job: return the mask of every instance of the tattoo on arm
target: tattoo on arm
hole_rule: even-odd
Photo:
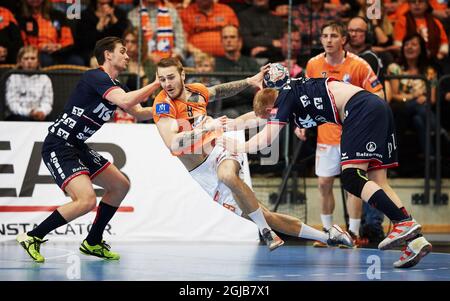
[[[183,148],[194,144],[199,138],[201,138],[204,133],[208,132],[208,130],[206,129],[195,129],[193,130],[188,132],[184,132],[179,138],[178,143],[179,148]]]
[[[219,99],[227,98],[235,95],[242,91],[246,88],[250,86],[247,82],[246,78],[245,80],[234,81],[222,84],[216,85],[210,88],[209,90],[210,94],[210,98],[209,101],[213,101]]]

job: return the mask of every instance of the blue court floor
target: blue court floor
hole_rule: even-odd
[[[371,249],[360,249],[348,250],[335,248],[318,249],[308,245],[286,245],[270,253],[264,245],[253,243],[157,242],[117,242],[111,243],[113,249],[122,255],[121,261],[109,262],[79,254],[77,242],[48,242],[42,246],[41,252],[47,258],[44,264],[33,263],[22,248],[13,241],[0,243],[0,281],[10,281],[45,280],[50,281],[81,280],[194,281],[270,281],[274,280],[291,281],[342,281],[353,280],[366,281],[370,280],[431,281],[450,281],[450,254],[440,253],[431,253],[412,269],[393,269],[392,264],[400,255],[400,251],[382,251]]]

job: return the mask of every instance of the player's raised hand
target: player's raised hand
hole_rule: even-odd
[[[261,67],[259,72],[253,76],[248,78],[247,77],[247,82],[251,85],[257,88],[262,89],[263,89],[263,82],[264,74],[268,71],[270,67],[270,63]]]

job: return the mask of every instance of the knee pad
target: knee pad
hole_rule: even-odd
[[[341,176],[341,182],[344,189],[350,193],[360,198],[361,198],[361,194],[364,186],[368,181],[367,174],[367,172],[361,169],[355,168],[347,168],[342,171]]]

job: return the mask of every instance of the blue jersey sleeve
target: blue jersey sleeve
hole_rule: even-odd
[[[289,123],[292,116],[293,110],[293,104],[294,102],[291,96],[292,94],[292,90],[281,90],[275,102],[273,109],[271,110],[268,122],[274,124],[274,123],[283,124]]]
[[[121,87],[115,84],[113,80],[109,77],[107,73],[106,73],[101,70],[97,69],[96,71],[90,72],[85,73],[85,80],[89,86],[90,86],[100,95],[105,99],[106,95],[112,90],[114,89],[121,88]]]

